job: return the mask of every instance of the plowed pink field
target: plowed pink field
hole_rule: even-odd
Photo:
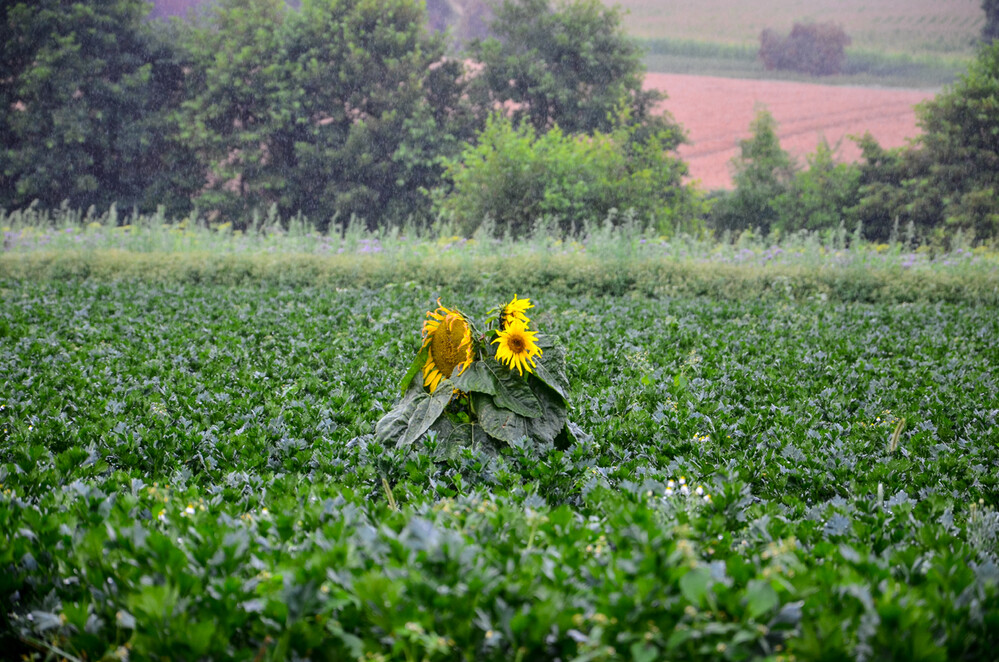
[[[777,121],[781,145],[804,165],[805,155],[813,151],[823,136],[834,146],[840,141],[837,157],[842,161],[859,160],[861,150],[846,136],[863,134],[869,130],[883,147],[898,147],[919,133],[913,105],[934,96],[934,91],[846,87],[777,81],[744,80],[699,76],[647,73],[645,86],[665,91],[669,97],[664,106],[687,131],[690,143],[680,148],[680,155],[689,165],[692,180],[699,180],[704,189],[731,188],[730,160],[738,153],[738,141],[750,135],[749,126],[755,115],[757,104],[765,105]]]

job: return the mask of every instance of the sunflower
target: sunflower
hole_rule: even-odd
[[[463,372],[473,362],[471,331],[462,313],[440,306],[438,300],[438,309],[427,313],[428,318],[423,325],[423,347],[428,347],[427,358],[422,370],[425,385],[433,393],[441,381]]]
[[[522,376],[525,369],[529,373],[533,372],[532,368],[535,367],[534,356],[542,354],[542,350],[538,347],[535,336],[536,332],[528,331],[526,325],[516,318],[507,323],[505,329],[497,331],[497,337],[492,344],[499,343],[496,353],[496,359],[507,364],[511,370],[515,367]]]
[[[525,326],[531,321],[526,315],[526,310],[534,306],[529,299],[518,299],[515,293],[513,300],[504,306],[500,318],[500,329],[504,329],[514,321],[520,321]]]

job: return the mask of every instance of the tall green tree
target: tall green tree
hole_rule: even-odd
[[[298,10],[287,9],[281,0],[222,0],[190,43],[200,70],[192,80],[195,92],[185,107],[187,132],[212,172],[206,189],[199,199],[200,207],[240,224],[253,210],[275,205],[286,215],[301,211],[322,226],[335,216],[344,221],[356,214],[374,225],[386,219],[425,214],[430,202],[420,191],[435,186],[443,170],[440,155],[458,150],[456,134],[471,134],[471,128],[462,128],[461,63],[446,59],[444,36],[428,33],[423,5],[415,0],[304,0]]]
[[[842,224],[851,224],[849,209],[857,202],[860,174],[860,168],[854,163],[836,163],[835,158],[835,149],[824,138],[818,145],[815,151],[806,157],[807,168],[795,173],[786,190],[775,201],[777,216],[774,226],[784,234],[800,230],[823,231],[836,229]]]
[[[735,190],[721,198],[712,210],[711,223],[716,229],[737,231],[756,227],[766,233],[779,218],[778,199],[788,191],[795,174],[796,167],[790,155],[781,148],[777,133],[777,124],[771,113],[765,108],[759,108],[750,128],[752,135],[740,142],[740,152],[733,160]]]
[[[0,19],[0,132],[2,139],[0,166],[0,205],[14,209],[38,200],[43,206],[55,206],[66,200],[75,207],[105,207],[113,203],[148,210],[163,202],[173,209],[185,206],[192,155],[170,139],[173,132],[168,120],[169,109],[181,102],[184,63],[164,27],[160,33],[145,20],[149,7],[143,0],[98,0],[74,3],[64,0],[36,0],[32,2],[3,2]]]
[[[638,46],[623,32],[620,9],[604,7],[598,0],[505,0],[496,7],[491,27],[493,37],[471,42],[469,54],[481,67],[472,84],[474,96],[487,115],[501,105],[510,109],[515,122],[527,121],[538,131],[545,131],[556,124],[567,133],[609,131],[614,128],[615,110],[622,105],[628,107],[632,121],[642,123],[650,120],[654,106],[664,97],[655,92],[642,89],[644,71]]]
[[[989,43],[995,40],[999,39],[999,0],[982,0],[982,8],[985,13],[986,19],[982,29],[982,38],[985,43]]]
[[[897,150],[884,150],[869,136],[861,142],[865,162],[861,169],[860,198],[854,212],[865,226],[865,235],[874,240],[885,240],[893,227],[913,224],[922,235],[942,238],[959,230],[980,239],[999,238],[999,40],[981,49],[976,59],[955,85],[917,108],[918,123],[924,132],[912,146]]]
[[[281,168],[292,149],[280,132],[293,110],[280,57],[280,30],[288,13],[283,0],[222,0],[199,18],[196,27],[187,34],[186,46],[193,64],[187,83],[189,94],[179,114],[182,139],[197,152],[206,182],[196,201],[203,211],[238,223],[244,222],[250,210],[263,208],[280,201],[286,184]]]

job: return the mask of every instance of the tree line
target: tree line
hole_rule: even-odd
[[[142,0],[42,1],[3,3],[0,134],[3,138],[0,206],[10,209],[32,204],[132,208],[148,212],[162,205],[170,215],[185,214],[195,207],[214,220],[242,223],[253,211],[275,207],[283,215],[304,214],[318,225],[355,216],[374,224],[429,218],[435,212],[432,192],[446,184],[442,177],[497,113],[498,121],[544,133],[557,126],[569,137],[626,129],[617,148],[627,154],[654,139],[662,150],[659,160],[672,165],[682,133],[669,117],[652,114],[661,94],[643,90],[640,53],[621,27],[620,13],[593,0],[576,0],[555,6],[550,0],[507,0],[495,7],[490,37],[471,41],[459,53],[449,46],[447,35],[428,29],[424,4],[415,0],[305,0],[293,7],[280,0],[221,0],[188,21],[149,20],[149,5]],[[675,189],[682,174],[678,165],[663,185]],[[543,204],[509,201],[543,211]]]
[[[923,135],[906,148],[885,151],[869,136],[859,138],[864,158],[860,164],[836,164],[831,147],[823,144],[802,169],[780,148],[772,118],[760,115],[734,164],[736,190],[706,195],[684,182],[688,171],[675,152],[686,136],[670,115],[654,112],[664,95],[643,89],[641,53],[623,31],[620,11],[593,0],[503,0],[494,6],[488,35],[455,48],[448,35],[429,29],[425,5],[417,0],[305,0],[292,6],[282,0],[219,0],[190,21],[151,20],[144,0],[3,2],[0,26],[0,207],[10,210],[31,205],[157,210],[175,218],[195,212],[210,222],[245,227],[255,214],[303,215],[320,230],[359,217],[370,227],[407,222],[426,223],[445,214],[469,234],[490,218],[498,232],[526,233],[539,218],[557,219],[567,231],[581,221],[632,216],[665,232],[823,229],[860,223],[869,239],[884,239],[899,227],[914,227],[922,237],[961,231],[981,239],[999,236],[999,44],[986,45],[961,81],[918,109]]]
[[[751,126],[752,136],[740,142],[740,151],[733,163],[735,190],[715,197],[707,223],[717,230],[741,231],[754,228],[764,232],[833,231],[842,225],[851,230],[860,225],[864,239],[881,242],[907,235],[918,241],[944,242],[959,232],[966,241],[995,241],[999,236],[999,40],[983,46],[974,62],[953,86],[915,108],[922,134],[902,148],[884,149],[869,133],[855,138],[863,152],[860,163],[836,163],[833,146],[823,142],[807,160],[807,167],[802,169],[778,143],[776,121],[762,108]]]

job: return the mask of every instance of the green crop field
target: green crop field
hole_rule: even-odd
[[[214,235],[164,235],[155,241],[218,241],[212,252],[167,250],[141,233],[122,249],[86,246],[101,229],[74,232],[9,231],[0,265],[0,646],[12,659],[333,660],[987,659],[999,644],[999,315],[999,269],[992,253],[907,254],[890,247],[821,248],[737,246],[726,252],[641,240],[604,248],[590,242],[552,263],[527,246],[499,245],[497,252],[439,241],[393,249],[388,238],[333,239],[326,252],[268,251],[268,238],[246,253]],[[374,425],[399,397],[398,382],[420,345],[420,324],[436,303],[481,312],[516,294],[533,299],[532,325],[561,339],[566,349],[571,420],[585,432],[568,447],[525,440],[495,449],[475,446],[442,458],[432,438],[408,447],[389,447],[374,438]]]

